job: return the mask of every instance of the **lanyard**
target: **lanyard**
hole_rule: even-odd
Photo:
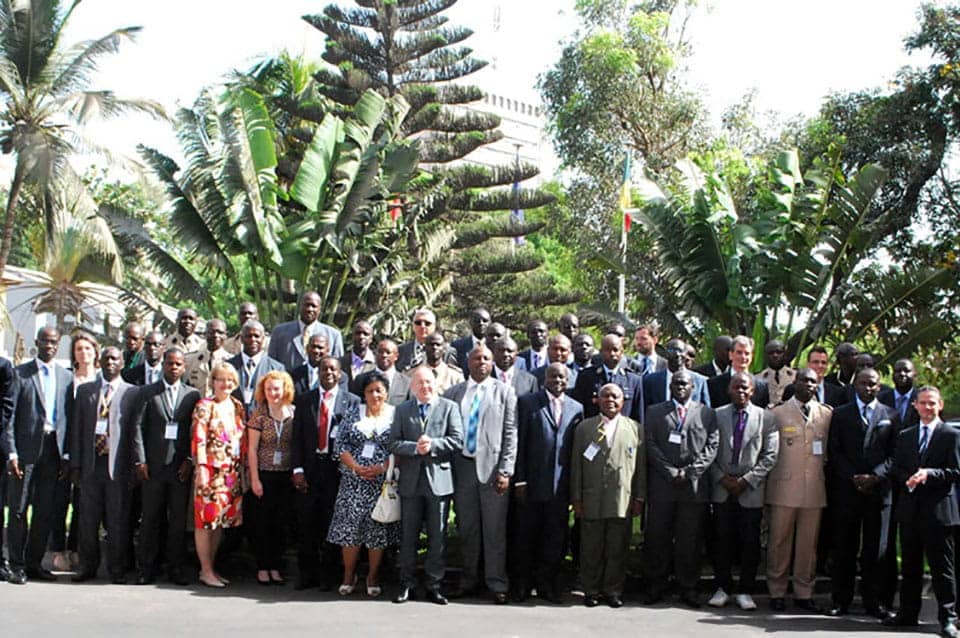
[[[282,420],[273,419],[271,416],[271,419],[276,436],[276,439],[278,443],[280,442],[285,425],[283,418]]]

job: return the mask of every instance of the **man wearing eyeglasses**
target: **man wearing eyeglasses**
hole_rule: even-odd
[[[413,318],[413,328],[414,340],[400,345],[398,359],[395,365],[398,371],[404,372],[424,363],[426,359],[426,338],[437,331],[437,322],[435,314],[431,310],[422,308],[415,311]],[[457,366],[457,358],[456,351],[448,345],[443,360],[448,365]]]

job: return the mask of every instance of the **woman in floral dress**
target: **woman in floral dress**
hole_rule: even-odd
[[[240,382],[236,371],[229,363],[220,363],[211,370],[213,397],[200,400],[194,409],[192,431],[192,449],[195,460],[194,498],[195,542],[200,565],[199,581],[206,586],[222,588],[229,582],[215,572],[214,563],[223,528],[239,526],[242,522],[242,488],[241,471],[245,457],[244,432],[244,410],[242,404],[230,395]]]

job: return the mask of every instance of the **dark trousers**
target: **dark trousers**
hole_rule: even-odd
[[[298,529],[299,534],[298,555],[299,579],[304,582],[319,582],[323,584],[331,584],[339,581],[339,548],[326,540],[339,486],[339,473],[338,462],[328,455],[318,455],[315,468],[306,477],[308,484],[307,493],[297,493]],[[320,571],[321,560],[322,547],[322,575]]]
[[[263,496],[258,498],[251,490],[244,494],[244,512],[245,524],[250,531],[250,540],[258,570],[280,570],[282,565],[286,514],[289,508],[291,485],[289,471],[260,471],[259,477],[263,487]]]
[[[20,466],[24,477],[20,479],[8,475],[8,504],[9,509],[8,538],[9,563],[12,570],[39,570],[49,536],[54,506],[54,499],[60,467],[60,459],[55,433],[44,434],[40,458],[34,464]],[[27,519],[28,508],[32,512],[29,523]]]
[[[421,528],[425,525],[428,544],[425,566],[426,586],[433,590],[439,591],[445,573],[444,560],[444,526],[449,510],[449,498],[434,495],[423,490],[415,497],[401,497],[401,518],[402,536],[399,557],[402,584],[406,587],[416,587],[417,552]],[[427,482],[421,478],[421,483]]]
[[[867,608],[879,605],[891,562],[895,562],[895,552],[880,547],[884,508],[882,503],[876,500],[858,499],[852,502],[837,503],[833,513],[836,546],[836,550],[831,562],[832,600],[836,606],[848,607],[853,601],[859,553],[859,569],[861,577],[861,595],[863,603]]]
[[[581,526],[580,580],[585,596],[596,596],[600,594],[607,596],[618,596],[622,594],[630,535],[632,518],[605,518],[603,519],[582,519]]]
[[[755,592],[755,583],[761,555],[760,534],[763,508],[746,508],[741,506],[736,497],[731,495],[725,503],[714,504],[714,515],[716,539],[715,571],[718,587],[729,593],[739,593],[751,595]],[[739,553],[741,562],[739,585],[734,589],[731,567],[734,557]]]
[[[653,500],[648,502],[644,557],[645,573],[648,578],[648,589],[652,594],[659,595],[666,589],[668,576],[672,565],[678,587],[683,594],[695,594],[700,574],[701,530],[707,504],[696,502],[677,502]]]
[[[57,481],[54,499],[54,510],[52,514],[49,550],[53,552],[78,551],[79,507],[79,486],[73,484],[68,474],[66,474]],[[67,523],[67,515],[72,503],[72,513],[69,525]]]
[[[938,619],[941,625],[956,621],[955,604],[956,600],[954,562],[954,541],[952,528],[942,526],[930,516],[927,520],[916,520],[900,525],[902,557],[901,615],[914,621],[919,616],[922,600],[923,559],[924,554],[930,567],[931,580],[938,607]]]
[[[560,588],[558,578],[566,550],[569,522],[569,507],[566,500],[555,500],[546,502],[528,502],[518,507],[519,529],[518,551],[516,556],[518,577],[522,588],[527,588],[535,583],[538,590],[559,592]]]
[[[93,475],[82,478],[81,485],[80,532],[79,549],[81,566],[80,571],[87,574],[96,574],[100,563],[100,531],[101,523],[106,528],[108,541],[107,566],[110,576],[122,576],[125,570],[124,552],[126,545],[128,485],[127,477],[123,476],[111,479],[108,473],[108,456],[97,456]]]
[[[171,572],[180,570],[185,562],[186,550],[185,534],[187,510],[192,491],[192,480],[181,482],[177,476],[176,467],[169,465],[141,485],[142,521],[139,540],[138,557],[139,569],[143,575],[152,576],[157,566],[161,542],[161,530],[165,529],[165,557]]]

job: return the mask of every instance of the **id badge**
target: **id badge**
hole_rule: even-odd
[[[815,439],[812,444],[812,451],[813,455],[817,455],[818,456],[823,455],[824,451],[823,450],[823,441],[820,439]]]
[[[591,442],[587,449],[584,451],[583,455],[588,461],[592,461],[600,450],[600,446],[595,442]]]
[[[167,422],[165,429],[165,440],[176,440],[178,435],[179,423],[175,422]]]
[[[235,439],[232,443],[232,456],[237,457],[241,456],[240,455],[240,441]]]
[[[245,405],[249,405],[252,401],[254,395],[253,391],[248,389],[244,389],[242,393]]]
[[[95,432],[96,435],[106,435],[108,432],[108,419],[98,419],[96,423]]]
[[[674,431],[669,434],[669,443],[676,444],[682,444],[682,434]]]
[[[376,448],[376,445],[370,442],[366,442],[363,447],[361,454],[361,457],[365,459],[373,459]]]
[[[278,450],[273,453],[273,465],[280,465],[282,462],[282,452]]]
[[[337,437],[339,429],[339,426],[335,426],[330,430],[329,437],[332,439]]]

